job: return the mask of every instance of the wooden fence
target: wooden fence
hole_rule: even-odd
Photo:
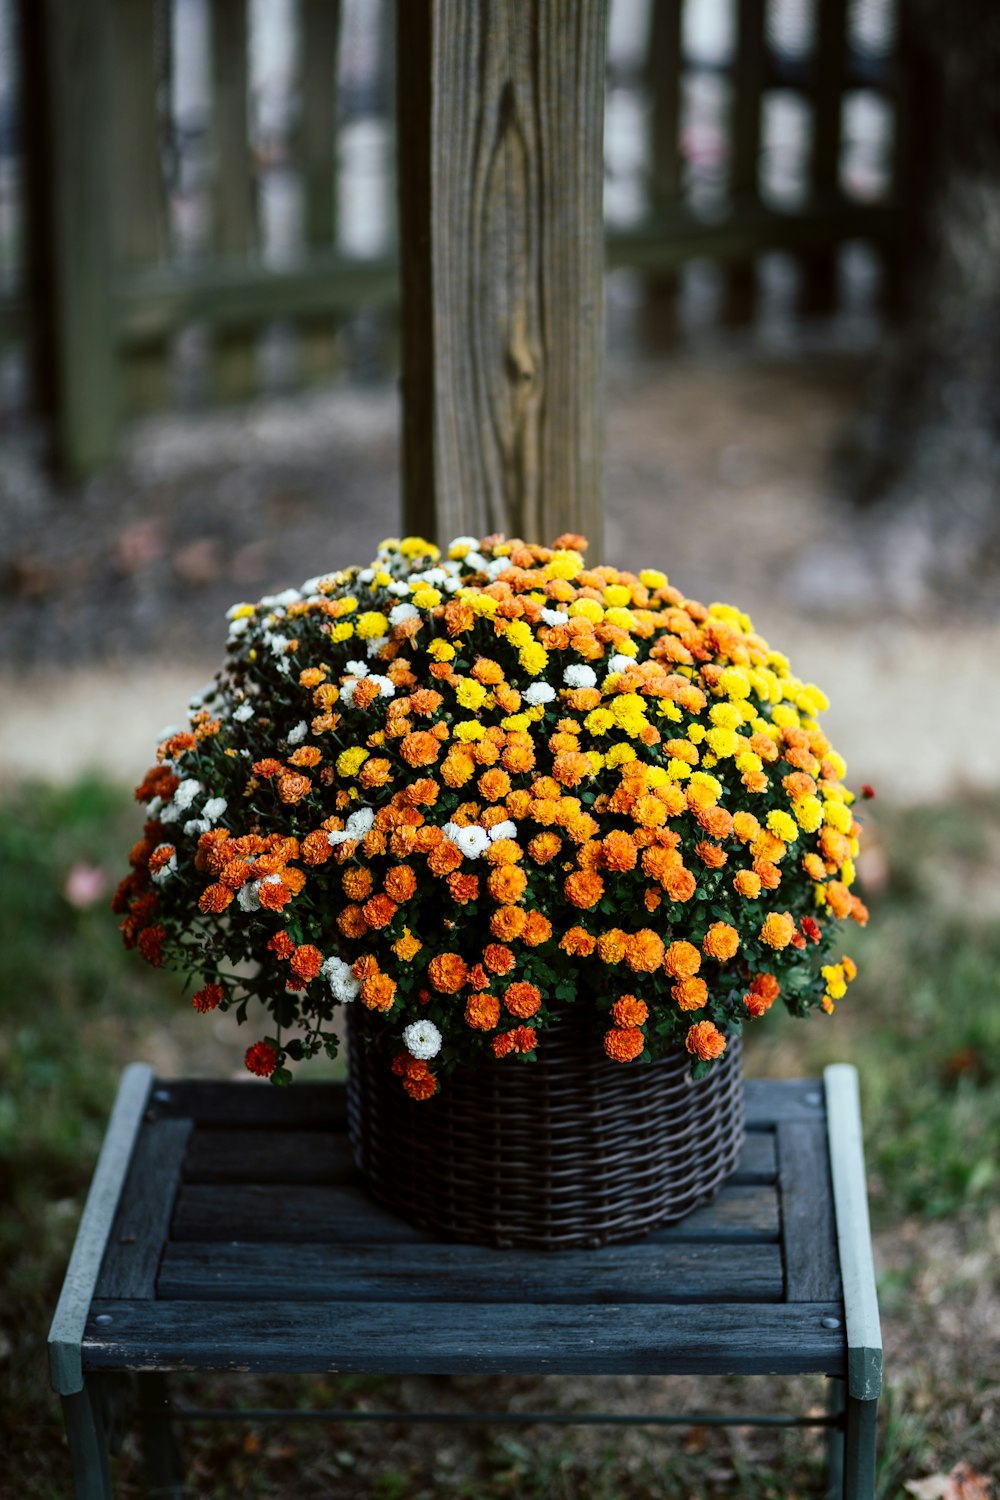
[[[20,0],[16,27],[21,185],[16,197],[22,249],[0,290],[0,345],[29,351],[31,404],[51,418],[57,456],[69,474],[90,471],[113,456],[122,417],[170,404],[184,384],[201,399],[242,400],[267,384],[279,364],[286,384],[329,379],[364,341],[382,366],[393,367],[398,271],[395,216],[392,0]],[[631,99],[631,117],[608,108],[607,263],[641,273],[647,298],[645,325],[655,339],[671,336],[683,266],[704,257],[725,267],[724,318],[737,323],[753,319],[760,258],[775,249],[792,255],[801,271],[801,308],[815,314],[837,307],[837,247],[851,240],[871,245],[882,263],[887,300],[899,286],[904,146],[903,68],[892,0],[732,0],[732,25],[706,29],[704,0],[613,0],[607,100]],[[350,204],[351,160],[366,150],[382,158],[362,212]],[[859,102],[869,121],[866,165],[850,135]],[[632,165],[617,167],[610,132],[617,119],[618,139]],[[776,110],[787,123],[771,141]],[[622,204],[622,171],[632,198]],[[268,73],[270,47],[281,64]]]

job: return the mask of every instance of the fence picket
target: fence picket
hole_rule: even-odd
[[[248,27],[247,0],[211,0],[213,79],[213,142],[215,150],[213,205],[213,241],[215,250],[222,256],[241,259],[250,256],[256,241],[254,177],[249,137],[248,104]],[[213,388],[222,400],[242,400],[257,389],[256,323],[217,331],[214,335]]]
[[[307,252],[329,252],[336,246],[337,94],[337,63],[340,26],[340,0],[302,0],[301,23],[302,89],[300,148],[305,190],[305,219],[304,232]],[[336,323],[330,318],[310,321],[301,326],[300,362],[303,378],[308,381],[324,378],[335,370],[337,363]]]
[[[761,136],[761,114],[767,62],[765,24],[766,0],[739,0],[736,51],[732,74],[733,95],[730,116],[730,194],[735,217],[750,216],[760,208],[758,179]],[[756,306],[756,277],[754,260],[735,261],[728,269],[724,315],[727,322],[737,325],[753,322]]]
[[[650,138],[649,208],[654,221],[662,219],[679,208],[682,188],[680,143],[680,109],[683,66],[681,29],[683,8],[681,0],[674,3],[652,5],[644,80],[649,101]],[[649,347],[655,350],[670,347],[676,336],[678,274],[660,271],[646,277],[646,317],[644,321],[644,336]]]
[[[839,175],[843,95],[846,76],[848,0],[817,0],[817,32],[815,44],[816,85],[813,100],[813,134],[810,166],[811,196],[818,207],[834,213],[841,198]],[[837,306],[837,261],[835,248],[824,248],[804,258],[801,304],[804,312],[818,315],[831,313]]]

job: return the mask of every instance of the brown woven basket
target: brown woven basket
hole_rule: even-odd
[[[417,1102],[406,1095],[380,1047],[363,1045],[364,1012],[349,1007],[350,1065],[348,1083],[349,1127],[354,1158],[376,1199],[414,1225],[451,1239],[503,1248],[562,1249],[589,1248],[639,1237],[709,1201],[734,1167],[745,1137],[740,1038],[732,1037],[724,1057],[702,1081],[691,1082],[687,1053],[629,1067],[605,1059],[599,1026],[581,1025],[576,1015],[557,1022],[541,1036],[537,1063],[523,1064],[512,1058],[452,1073],[432,1100]]]

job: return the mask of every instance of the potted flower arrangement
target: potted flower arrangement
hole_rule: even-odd
[[[190,704],[190,726],[167,734],[137,794],[148,818],[114,902],[128,947],[190,976],[195,1007],[268,1020],[245,1054],[248,1070],[284,1085],[292,1062],[338,1051],[338,1012],[350,1018],[354,1151],[376,1190],[414,1218],[474,1238],[570,1244],[620,1237],[685,1211],[712,1191],[734,1162],[742,1136],[739,1035],[779,998],[796,1014],[832,1009],[856,973],[838,938],[842,920],[868,918],[852,888],[858,833],[843,763],[818,726],[825,695],[797,678],[736,608],[688,600],[660,571],[587,567],[582,537],[562,536],[550,549],[496,536],[458,539],[442,552],[420,538],[384,541],[371,565],[317,576],[297,589],[230,609],[227,664]],[[552,1118],[562,1112],[570,1122],[567,1153],[553,1145]],[[557,1207],[555,1227],[538,1228],[538,1193]],[[581,1182],[594,1183],[600,1209],[580,1211]],[[484,1222],[464,1219],[486,1180]],[[425,1180],[436,1159],[445,1179]],[[485,1147],[476,1120],[497,1139]]]

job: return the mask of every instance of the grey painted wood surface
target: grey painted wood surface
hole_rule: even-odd
[[[191,1301],[231,1299],[234,1286],[253,1301],[370,1300],[378,1302],[586,1303],[775,1302],[782,1300],[784,1283],[781,1250],[777,1244],[634,1244],[624,1253],[617,1247],[541,1256],[516,1250],[499,1254],[486,1247],[444,1244],[345,1244],[189,1243],[167,1243],[157,1281],[158,1297]]]
[[[495,0],[410,0],[398,6],[400,234],[403,257],[404,527],[440,540],[500,530],[532,540],[550,540],[566,529],[589,535],[596,555],[602,546],[603,90],[606,0]]]
[[[772,1304],[740,1304],[636,1306],[616,1305],[481,1305],[461,1303],[408,1304],[404,1311],[398,1302],[252,1303],[241,1298],[230,1302],[95,1302],[85,1344],[88,1369],[134,1368],[412,1373],[458,1374],[472,1372],[543,1373],[844,1373],[845,1355],[839,1304]],[[823,1326],[830,1317],[838,1320],[837,1329]]]
[[[153,1079],[152,1070],[144,1064],[132,1064],[124,1072],[83,1211],[77,1235],[48,1338],[50,1373],[54,1389],[65,1397],[83,1391],[80,1344],[106,1246]]]
[[[188,1120],[150,1122],[141,1133],[133,1154],[126,1185],[111,1231],[95,1295],[99,1297],[150,1298],[154,1295],[156,1274],[165,1241],[168,1235],[174,1200],[191,1126]]]
[[[840,1299],[841,1291],[825,1126],[823,1122],[790,1120],[779,1123],[777,1132],[780,1166],[780,1194],[786,1273],[786,1297],[792,1303]]]
[[[824,1069],[830,1162],[849,1351],[847,1388],[849,1398],[867,1402],[879,1398],[882,1383],[882,1343],[869,1220],[857,1076],[855,1068],[840,1063]]]

